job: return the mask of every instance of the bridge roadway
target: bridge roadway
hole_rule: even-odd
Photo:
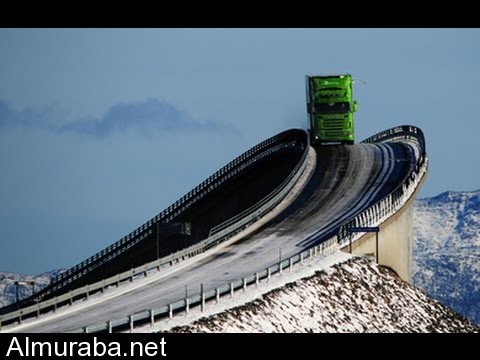
[[[91,299],[81,306],[73,306],[67,309],[31,322],[26,322],[10,330],[17,332],[68,332],[103,321],[112,320],[140,311],[158,307],[184,297],[186,286],[192,293],[199,291],[199,284],[203,283],[206,289],[213,288],[263,269],[277,262],[281,251],[282,258],[286,258],[312,246],[334,234],[342,223],[388,194],[404,178],[409,166],[406,157],[408,145],[400,143],[382,143],[380,144],[358,144],[351,146],[330,146],[317,149],[317,165],[309,181],[294,202],[283,212],[255,233],[193,262],[173,267],[144,286],[138,287],[133,286],[127,291],[122,291],[122,287],[104,295],[104,300]]]

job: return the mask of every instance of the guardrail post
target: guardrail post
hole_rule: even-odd
[[[133,268],[131,271],[130,281],[133,282],[134,272]]]
[[[151,310],[149,310],[150,324],[150,326],[153,326],[155,321],[154,317],[154,313],[153,309]]]
[[[233,282],[230,282],[230,298],[232,299],[234,295],[234,289]]]
[[[216,304],[218,304],[220,300],[220,292],[218,288],[215,289],[216,300]]]
[[[117,280],[116,285],[118,288],[120,285],[120,275],[118,272],[117,276]]]
[[[269,266],[267,269],[267,283],[271,278],[271,269]]]
[[[255,283],[256,287],[258,287],[259,281],[259,275],[257,271],[255,274]]]
[[[90,296],[89,291],[89,286],[87,283],[86,288],[86,298],[88,301],[89,298],[89,294]]]
[[[309,259],[312,260],[313,252],[312,248],[310,248],[309,251]]]
[[[289,272],[291,273],[293,269],[293,263],[292,258],[289,258]]]
[[[352,233],[350,233],[349,236],[349,253],[352,254]]]
[[[245,276],[242,280],[242,282],[243,292],[244,292],[246,291],[247,283]]]
[[[133,332],[134,323],[133,319],[133,315],[129,315],[128,318],[129,319],[130,333]]]
[[[282,263],[280,260],[279,265],[279,274],[282,274],[283,269],[282,268]]]
[[[86,326],[84,327],[83,328],[84,333],[88,333],[88,326]]]
[[[201,312],[204,312],[205,308],[205,296],[204,289],[204,285],[202,282],[201,287]]]
[[[107,331],[110,335],[112,332],[112,325],[110,320],[106,322]]]
[[[304,255],[302,251],[300,254],[300,264],[303,265],[304,263]]]
[[[185,300],[185,307],[186,315],[190,314],[189,313],[189,300],[187,297]]]
[[[74,304],[73,303],[73,296],[72,291],[71,289],[69,293],[70,295],[70,300],[69,298],[70,302],[70,305]]]
[[[168,303],[169,318],[170,319],[174,318],[173,317],[173,310],[171,302],[169,305]]]

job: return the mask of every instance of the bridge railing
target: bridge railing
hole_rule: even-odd
[[[199,292],[177,300],[165,305],[160,305],[159,307],[139,312],[117,319],[90,325],[71,332],[106,332],[131,331],[136,327],[147,324],[153,325],[158,321],[162,319],[171,319],[175,316],[181,314],[188,314],[192,308],[200,308],[200,312],[204,312],[207,304],[219,303],[221,299],[233,298],[236,293],[245,291],[252,286],[256,286],[261,282],[268,282],[275,275],[292,272],[294,266],[302,265],[307,261],[319,257],[323,257],[331,254],[338,250],[338,245],[336,237],[333,237],[328,240],[309,249],[278,262],[260,271],[251,274],[244,277],[227,282],[220,286],[213,288],[204,289]]]

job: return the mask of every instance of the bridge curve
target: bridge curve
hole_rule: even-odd
[[[184,297],[185,288],[196,289],[200,283],[205,289],[215,289],[253,273],[257,274],[262,270],[280,261],[294,257],[320,244],[323,249],[337,249],[345,246],[349,226],[373,225],[402,207],[402,202],[413,194],[412,187],[418,187],[418,180],[426,171],[427,162],[424,139],[420,129],[412,126],[392,128],[374,136],[355,146],[338,146],[310,148],[305,131],[294,130],[280,134],[266,142],[271,151],[267,156],[281,152],[296,154],[283,172],[283,179],[274,189],[257,201],[262,205],[253,204],[216,225],[218,233],[228,229],[225,239],[217,238],[209,231],[207,237],[211,242],[200,241],[203,251],[211,247],[211,251],[184,266],[173,266],[170,271],[151,280],[148,285],[101,301],[74,311],[68,311],[50,321],[33,322],[16,329],[20,331],[70,331],[99,322],[114,319],[127,309],[130,314],[164,304],[169,304]],[[313,155],[315,164],[305,184],[288,206],[260,228],[239,240],[220,247],[214,245],[248,227],[275,208],[299,180],[306,171],[308,161]],[[187,205],[190,197],[176,203],[176,207],[170,207],[164,212],[173,220],[174,208]],[[276,196],[278,201],[263,210],[263,215],[255,212]],[[252,164],[258,161],[258,157],[241,156],[243,164],[250,159]],[[152,220],[138,230],[136,237],[153,225]],[[211,182],[201,187],[206,189]],[[195,191],[188,193],[195,197]],[[276,161],[284,159],[281,155]]]

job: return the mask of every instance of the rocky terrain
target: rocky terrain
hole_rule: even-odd
[[[448,191],[435,197],[417,200],[414,207],[413,227],[414,231],[413,278],[413,283],[433,298],[437,299],[468,318],[475,324],[480,324],[480,190],[471,192],[458,192]]]

